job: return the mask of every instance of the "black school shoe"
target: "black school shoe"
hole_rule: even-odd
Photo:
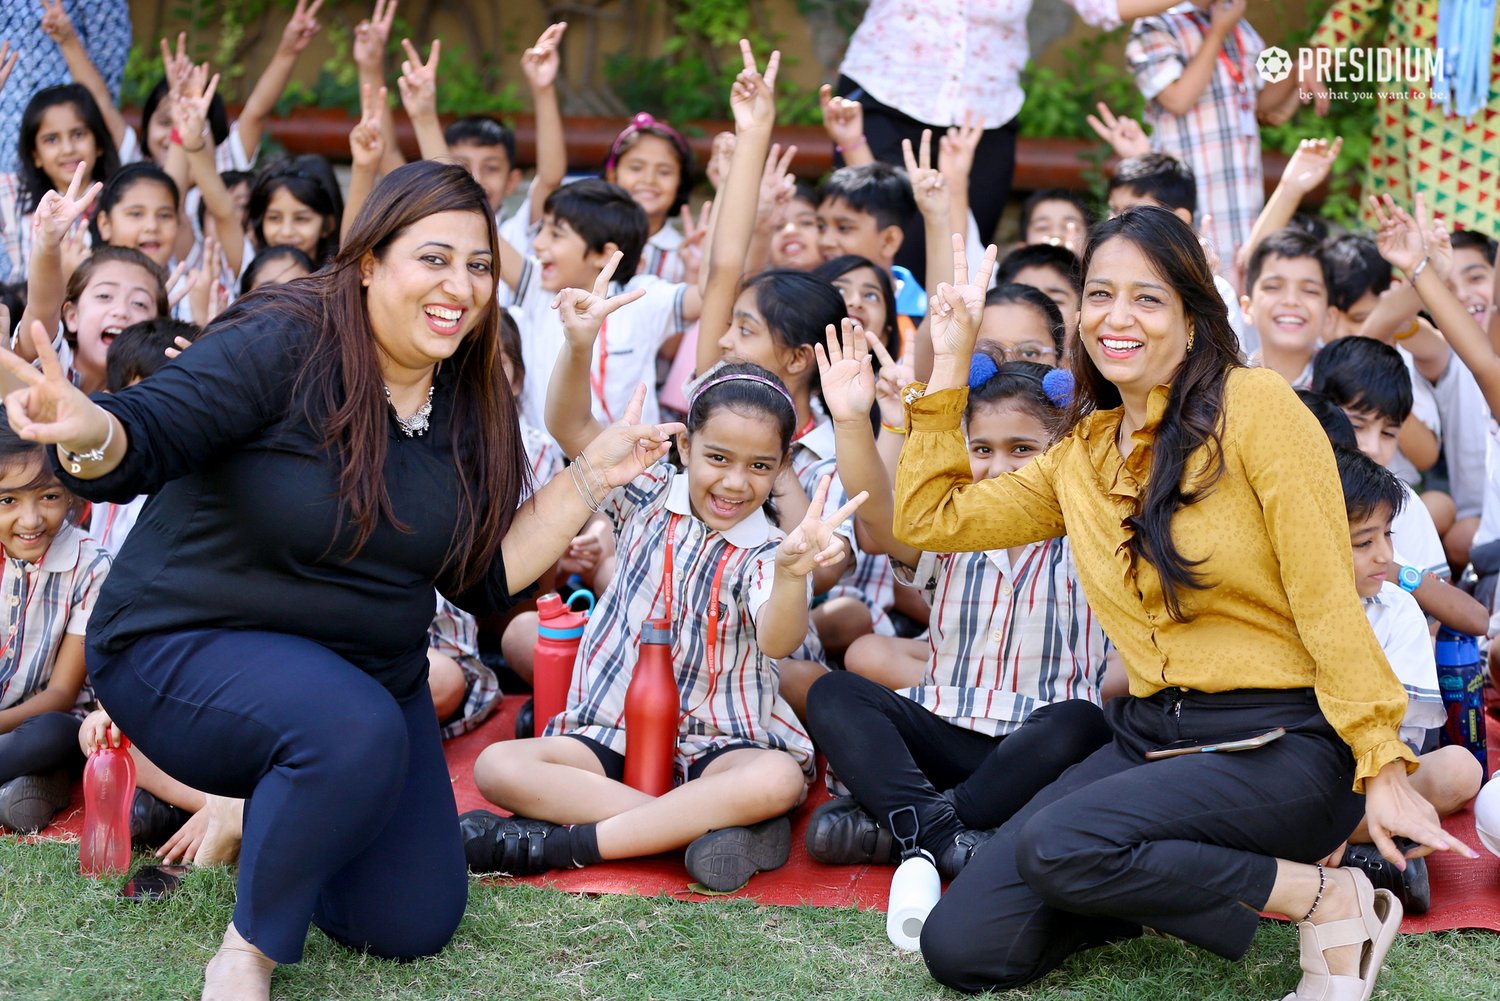
[[[529,876],[549,871],[552,867],[544,859],[543,846],[547,837],[560,826],[549,822],[520,817],[502,817],[486,810],[473,810],[458,818],[468,869],[476,873],[505,873],[517,876]]]
[[[993,836],[993,831],[963,830],[955,836],[953,841],[937,858],[937,866],[940,876],[945,882],[953,880],[968,863],[983,844]]]
[[[875,819],[853,797],[840,797],[821,804],[810,817],[806,833],[806,848],[812,858],[821,863],[837,865],[872,864],[897,864],[900,848],[891,833],[878,825]]]
[[[688,872],[699,884],[717,892],[731,892],[744,886],[755,873],[779,868],[787,862],[790,849],[790,823],[786,816],[781,816],[747,827],[732,827],[708,832],[691,843],[685,851],[685,864]]]
[[[0,785],[0,826],[21,834],[33,834],[49,825],[57,812],[67,807],[71,800],[71,778],[66,768],[43,774],[20,776]]]
[[[131,805],[130,828],[132,842],[139,846],[154,848],[159,847],[181,828],[191,817],[190,813],[164,801],[143,789],[137,788]]]
[[[1348,844],[1341,862],[1342,867],[1356,868],[1364,872],[1376,889],[1387,889],[1400,900],[1406,914],[1425,914],[1430,908],[1431,896],[1426,857],[1407,859],[1405,871],[1399,870],[1382,856],[1374,844]],[[1403,853],[1415,847],[1415,843],[1404,839],[1396,839],[1396,845]]]

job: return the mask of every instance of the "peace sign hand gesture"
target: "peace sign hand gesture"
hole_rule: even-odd
[[[869,412],[876,395],[876,381],[864,329],[857,320],[846,317],[841,323],[842,341],[833,323],[826,326],[826,348],[821,344],[814,345],[824,400],[831,419],[838,424],[868,424]]]
[[[866,340],[880,365],[876,383],[876,399],[882,422],[893,427],[904,427],[906,423],[905,406],[902,396],[903,389],[916,379],[913,356],[914,344],[906,344],[906,351],[899,360],[892,358],[885,345],[874,331],[865,331]]]
[[[990,244],[972,285],[968,280],[968,267],[963,236],[956,234],[952,238],[954,258],[954,284],[942,283],[931,297],[929,304],[929,321],[934,354],[934,388],[953,388],[966,384],[968,368],[981,321],[985,295],[995,264],[998,249]],[[940,382],[937,375],[941,372],[946,377]]]
[[[542,91],[554,86],[560,70],[560,45],[567,27],[567,22],[557,22],[545,29],[534,46],[525,50],[521,62],[523,73],[532,91]]]
[[[74,224],[83,216],[102,188],[102,184],[94,181],[80,197],[79,190],[83,182],[85,163],[81,162],[77,166],[66,193],[61,195],[54,189],[46,192],[41,199],[33,217],[34,246],[58,249]]]
[[[822,517],[832,477],[828,475],[821,479],[810,501],[806,514],[801,522],[780,544],[776,552],[777,573],[794,578],[803,578],[819,568],[837,563],[847,551],[848,544],[838,532],[838,528],[853,515],[868,497],[868,492],[861,492],[827,518]]]
[[[76,41],[76,29],[60,0],[40,0],[44,11],[40,26],[44,33],[61,48],[71,42]]]
[[[757,128],[768,130],[773,126],[775,118],[775,102],[774,89],[780,62],[779,49],[770,55],[764,74],[760,73],[748,39],[740,39],[743,67],[732,86],[730,101],[737,132]]]
[[[294,56],[299,55],[317,34],[321,27],[316,18],[324,0],[314,0],[309,4],[304,0],[297,0],[296,7],[291,18],[283,30],[278,48],[280,52]]]
[[[41,367],[40,371],[10,350],[0,347],[0,366],[24,385],[5,396],[7,417],[12,428],[24,439],[47,444],[62,444],[68,451],[85,452],[101,446],[108,437],[110,428],[108,415],[71,382],[63,370],[46,329],[41,322],[33,321],[30,333]]]
[[[1096,104],[1100,116],[1088,114],[1085,119],[1096,134],[1109,143],[1115,154],[1122,159],[1150,152],[1150,141],[1137,120],[1127,116],[1116,116],[1108,106],[1101,101]]]
[[[220,79],[218,73],[208,78],[209,68],[206,63],[192,68],[182,92],[172,106],[173,125],[182,141],[184,152],[191,154],[201,152],[205,144],[211,137],[206,124],[210,106]]]
[[[381,116],[387,100],[387,88],[381,87],[372,95],[370,84],[361,85],[361,117],[349,136],[352,163],[355,168],[375,171],[384,155],[384,136],[381,126]]]
[[[0,43],[0,92],[4,89],[6,83],[19,58],[19,49],[12,51],[10,42],[6,40]]]
[[[639,288],[608,298],[610,281],[624,255],[617,250],[599,274],[591,292],[569,287],[560,291],[551,306],[558,310],[568,344],[575,350],[591,353],[595,339],[607,316],[645,294],[645,289]]]
[[[672,436],[686,430],[685,425],[675,422],[648,425],[640,423],[647,387],[642,383],[637,388],[622,418],[598,434],[583,450],[584,461],[581,465],[601,481],[593,485],[601,496],[610,490],[628,483],[668,453]]]
[[[903,160],[918,207],[924,219],[935,219],[947,222],[949,213],[949,195],[946,176],[932,166],[931,147],[932,133],[930,129],[924,129],[921,136],[918,155],[914,155],[911,140],[902,139]]]
[[[402,64],[402,72],[397,81],[403,105],[412,120],[437,117],[436,102],[437,72],[441,49],[441,42],[438,38],[432,41],[428,59],[424,63],[419,52],[409,39],[402,39],[402,44],[406,57]]]
[[[382,74],[385,53],[398,0],[376,0],[371,17],[361,21],[356,27],[352,52],[355,62],[361,72],[378,76]]]

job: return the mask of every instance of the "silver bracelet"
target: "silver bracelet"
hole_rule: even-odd
[[[579,463],[576,459],[569,467],[570,475],[577,491],[591,512],[598,512],[601,508],[601,503],[594,498],[592,488],[585,485],[587,480]]]
[[[1430,262],[1430,256],[1424,255],[1421,261],[1416,265],[1411,274],[1410,281],[1414,285],[1417,279]]]
[[[69,467],[69,471],[75,475],[80,473],[84,462],[95,463],[103,460],[112,441],[115,421],[106,413],[107,424],[108,428],[106,437],[103,443],[95,448],[84,452],[75,453],[59,443],[58,447]]]

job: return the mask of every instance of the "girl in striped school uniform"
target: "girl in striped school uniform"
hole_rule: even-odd
[[[832,800],[815,811],[807,831],[808,852],[820,862],[846,864],[894,861],[899,852],[891,828],[934,856],[945,878],[952,878],[987,834],[1064,770],[1110,739],[1098,703],[1110,645],[1084,599],[1066,537],[1008,550],[940,554],[919,552],[894,540],[891,529],[892,485],[876,454],[868,415],[876,388],[864,332],[852,321],[844,326],[842,343],[830,327],[826,354],[818,348],[825,396],[837,430],[839,455],[848,487],[868,490],[873,500],[861,511],[861,524],[890,555],[899,575],[923,590],[932,605],[930,635],[914,685],[898,692],[851,672],[832,672],[813,685],[808,702],[810,731],[852,796]],[[975,481],[1020,468],[1050,445],[1069,385],[1044,384],[1047,368],[1028,362],[1004,363],[1004,354],[980,343],[973,362],[966,426]]]
[[[506,818],[475,810],[460,819],[471,869],[524,874],[685,848],[690,876],[713,890],[736,890],[756,872],[781,866],[788,855],[790,833],[785,814],[802,799],[814,768],[811,742],[779,693],[776,658],[791,653],[807,635],[810,572],[847,552],[834,527],[853,513],[862,497],[823,519],[826,479],[797,527],[783,538],[764,509],[778,473],[788,459],[796,408],[780,379],[752,363],[724,366],[696,390],[678,447],[684,468],[655,466],[625,486],[589,500],[609,518],[617,535],[617,568],[585,631],[567,708],[541,738],[495,743],[475,764],[475,782],[485,797],[517,815]],[[662,616],[672,621],[672,660],[682,707],[676,744],[676,787],[657,799],[624,785],[625,695],[638,654],[642,622]],[[613,265],[609,265],[590,294],[571,289],[557,297],[569,342],[554,372],[548,400],[549,426],[566,450],[578,449],[598,423],[584,406],[593,341],[603,317],[639,293],[603,299]],[[587,470],[573,464],[578,489],[591,495]]]

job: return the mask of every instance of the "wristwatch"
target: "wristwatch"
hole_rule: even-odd
[[[1422,573],[1417,568],[1410,566],[1400,566],[1398,573],[1397,585],[1408,593],[1412,593],[1422,584]]]

